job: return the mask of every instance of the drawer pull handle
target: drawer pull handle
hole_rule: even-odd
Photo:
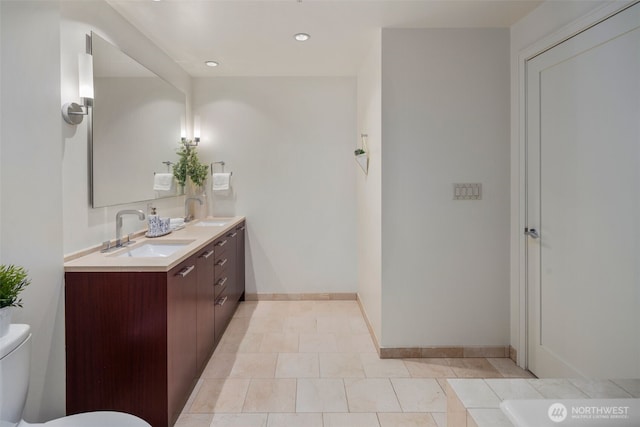
[[[228,259],[226,258],[221,260],[220,260],[215,264],[218,266],[222,266],[226,264]]]
[[[242,231],[246,230],[246,226],[243,226],[238,229],[241,231]]]
[[[229,298],[226,296],[216,302],[215,305],[223,306],[227,300]]]
[[[214,252],[213,250],[210,250],[201,255],[201,258],[205,258],[206,259],[210,257]]]
[[[184,278],[185,277],[189,274],[195,269],[195,265],[193,265],[191,266],[185,267],[184,269],[177,273],[177,275],[179,275]]]
[[[232,238],[236,237],[237,233],[238,232],[234,232],[226,236]]]
[[[216,246],[220,247],[224,246],[227,242],[227,240],[222,240],[224,241],[221,241],[217,243],[216,242]]]
[[[214,286],[222,286],[226,283],[227,279],[227,277],[225,277],[221,279],[216,282]]]

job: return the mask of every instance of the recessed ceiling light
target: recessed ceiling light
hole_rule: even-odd
[[[206,61],[205,60],[205,65],[209,66],[210,67],[216,67],[220,64],[216,61],[210,60]]]
[[[306,41],[310,39],[310,35],[306,33],[298,33],[294,35],[295,40],[303,42],[304,41]]]

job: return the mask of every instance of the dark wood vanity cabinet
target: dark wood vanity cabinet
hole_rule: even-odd
[[[197,258],[197,305],[196,310],[197,321],[196,325],[197,341],[197,369],[199,373],[205,366],[212,352],[215,345],[215,284],[214,267],[215,254],[214,245],[210,244],[203,250],[199,254]]]
[[[155,427],[172,426],[176,421],[198,378],[229,322],[244,291],[244,230],[237,230],[244,222],[166,272],[143,271],[69,272],[65,273],[66,347],[66,398],[68,414],[100,410],[115,410],[137,415]]]
[[[237,299],[240,301],[244,300],[245,292],[245,238],[246,224],[243,220],[236,228],[237,235],[236,240],[236,289]]]
[[[198,297],[196,256],[191,256],[168,272],[69,272],[65,274],[66,392],[67,414],[101,410],[115,410],[134,414],[144,419],[155,427],[173,425],[195,383],[197,374],[196,357],[196,307]]]

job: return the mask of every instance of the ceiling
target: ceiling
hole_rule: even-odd
[[[359,66],[379,28],[417,28],[508,27],[539,5],[542,1],[516,0],[489,1],[481,0],[283,0],[107,0],[110,5],[164,51],[192,76],[355,76]],[[299,32],[311,34],[311,40],[299,42],[292,37]],[[221,64],[213,69],[204,65],[204,60],[215,60]]]

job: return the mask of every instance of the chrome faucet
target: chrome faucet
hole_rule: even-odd
[[[133,215],[137,215],[140,220],[145,220],[145,213],[141,210],[122,210],[116,213],[116,247],[120,247],[123,246],[122,238],[121,233],[122,235],[122,228],[123,224],[122,217],[124,215],[132,214]]]
[[[201,206],[203,205],[203,201],[199,198],[195,197],[187,197],[185,200],[185,215],[184,219],[186,223],[187,222],[191,221],[194,217],[193,216],[189,214],[189,201],[192,200],[198,201]]]

